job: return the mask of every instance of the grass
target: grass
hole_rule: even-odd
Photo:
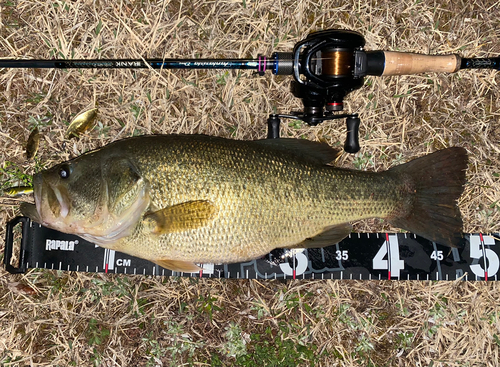
[[[0,173],[3,177],[2,184],[2,189],[4,189],[13,186],[30,186],[32,185],[31,181],[32,179],[31,175],[27,174],[23,172],[23,168],[16,165],[16,163],[8,161],[3,162],[3,167],[0,167]]]
[[[500,362],[499,287],[496,283],[349,281],[234,281],[93,274],[32,270],[23,275],[11,275],[0,269],[0,366],[50,365],[89,366],[379,366],[497,366]],[[498,4],[491,2],[389,0],[385,2],[244,1],[236,2],[163,1],[87,2],[17,0],[4,2],[0,11],[0,58],[120,58],[159,57],[243,58],[289,51],[311,31],[330,28],[345,28],[359,31],[366,37],[366,48],[442,54],[458,52],[465,57],[498,56]],[[62,70],[0,70],[0,184],[4,187],[30,182],[32,173],[117,139],[149,133],[198,133],[243,139],[265,138],[267,115],[302,110],[301,101],[290,95],[290,76],[257,76],[248,71]],[[470,159],[465,192],[459,203],[467,232],[500,232],[500,175],[498,73],[493,71],[464,71],[451,75],[429,74],[388,78],[366,78],[364,87],[349,94],[345,101],[345,110],[361,114],[360,153],[341,156],[339,166],[368,170],[382,170],[444,147],[456,145],[468,148]],[[333,146],[343,146],[346,125],[336,120],[313,127],[292,121],[283,121],[281,135],[329,142]],[[73,115],[99,103],[99,120],[96,128],[69,142],[63,136]],[[35,125],[43,135],[37,158],[32,163],[25,160],[25,142]],[[20,199],[0,198],[0,218],[3,223],[17,215]],[[385,221],[371,220],[355,222],[356,231],[394,230]]]
[[[497,311],[498,287],[495,283],[409,282],[309,281],[271,282],[210,280],[205,279],[125,277],[33,270],[19,279],[21,283],[33,287],[34,291],[6,286],[10,290],[0,300],[3,311],[15,302],[18,312],[10,316],[16,327],[10,332],[20,347],[6,349],[0,361],[5,364],[20,356],[28,356],[37,365],[49,361],[54,364],[101,365],[114,360],[121,365],[163,365],[264,366],[323,365],[333,363],[349,365],[393,365],[397,363],[409,363],[417,358],[429,365],[430,361],[444,365],[461,365],[454,362],[474,357],[477,361],[488,359],[498,351]],[[474,330],[482,330],[483,340],[480,344]],[[205,310],[210,303],[213,310],[211,316]],[[443,349],[443,345],[453,346]]]

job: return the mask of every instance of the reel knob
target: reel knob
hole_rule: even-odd
[[[352,115],[346,118],[347,132],[346,140],[344,146],[344,150],[349,153],[355,153],[360,150],[359,139],[359,133],[360,119],[357,114]]]

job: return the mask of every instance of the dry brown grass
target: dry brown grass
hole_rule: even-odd
[[[293,353],[286,341],[305,346],[317,356],[316,366],[374,365],[379,366],[495,366],[499,364],[499,285],[474,282],[392,282],[318,281],[274,282],[168,279],[55,272],[34,270],[23,276],[12,276],[1,269],[0,278],[0,365],[99,365],[103,366],[150,365],[217,365],[217,354],[222,365],[233,365],[236,359],[224,353],[236,347],[227,331],[233,324],[250,353],[267,345]],[[240,58],[289,50],[312,30],[335,28],[355,29],[366,36],[367,48],[430,53],[458,52],[465,57],[499,56],[499,3],[495,1],[319,1],[183,1],[11,1],[1,2],[0,58],[100,58],[181,57]],[[165,133],[199,133],[244,139],[265,138],[267,117],[274,109],[284,113],[301,109],[301,102],[288,93],[290,78],[253,75],[249,72],[121,70],[1,70],[0,75],[0,154],[2,163],[11,162],[29,175],[38,167],[48,166],[109,142],[136,134]],[[379,170],[441,148],[457,145],[469,149],[468,185],[460,202],[467,232],[500,232],[500,142],[498,73],[494,71],[464,71],[451,75],[434,74],[388,78],[369,78],[366,86],[348,96],[345,109],[362,114],[361,153],[343,156],[340,165]],[[284,124],[283,136],[324,139],[334,146],[344,141],[345,126],[336,121],[313,127]],[[67,124],[77,113],[98,103],[100,111],[97,128],[77,140],[64,141]],[[37,164],[24,161],[24,145],[34,122],[38,124],[43,137]],[[17,214],[18,200],[1,199],[0,219],[3,224]],[[364,221],[355,226],[360,232],[386,230],[376,221]],[[305,360],[297,359],[297,365],[311,365]],[[262,341],[249,340],[258,334]],[[2,181],[13,178],[3,174]]]

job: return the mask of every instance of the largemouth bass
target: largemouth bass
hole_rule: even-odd
[[[463,190],[467,160],[466,150],[462,148],[448,148],[379,173],[342,169],[328,165],[339,153],[326,144],[294,139],[275,139],[255,141],[240,141],[200,135],[154,135],[131,138],[115,142],[34,175],[35,205],[24,203],[21,208],[23,214],[43,225],[60,231],[77,235],[100,246],[149,260],[171,270],[189,272],[199,269],[195,263],[230,263],[258,258],[277,248],[309,248],[333,245],[351,233],[351,221],[372,217],[384,218],[393,225],[413,232],[444,245],[456,247],[461,239],[462,219],[456,202]]]

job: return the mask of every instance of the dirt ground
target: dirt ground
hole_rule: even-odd
[[[500,289],[496,282],[326,281],[243,281],[106,275],[34,269],[23,275],[11,275],[2,268],[0,272],[0,366],[407,366],[497,366],[500,362]],[[499,57],[500,3],[493,1],[266,1],[40,1],[8,0],[0,2],[0,57],[25,59],[156,58],[249,58],[292,50],[294,45],[313,31],[336,28],[356,30],[365,36],[367,49],[442,54],[457,53],[464,57]],[[267,133],[266,119],[271,112],[287,113],[302,109],[301,101],[290,94],[290,76],[257,75],[250,71],[208,71],[0,69],[0,183],[3,188],[20,185],[36,171],[118,139],[135,135],[165,133],[200,133],[240,139],[262,139]],[[500,233],[500,106],[497,70],[465,70],[452,74],[427,73],[411,76],[366,78],[365,85],[347,96],[344,110],[361,114],[360,153],[341,156],[339,166],[379,171],[445,147],[462,145],[469,153],[466,189],[459,202],[466,232]],[[340,147],[345,139],[345,123],[340,119],[312,127],[291,121],[283,124],[282,135],[324,141]],[[69,122],[81,111],[99,105],[98,125],[77,139],[67,140],[64,136]],[[5,223],[19,213],[19,202],[31,197],[16,199],[0,198],[1,237],[5,235]],[[43,134],[36,160],[25,160],[26,139],[35,126]],[[355,222],[356,232],[396,231],[377,220]]]

